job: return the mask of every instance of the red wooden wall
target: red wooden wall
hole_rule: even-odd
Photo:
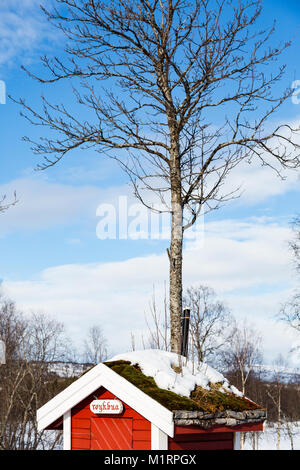
[[[96,399],[119,399],[103,387],[96,391],[73,408],[71,414],[72,418],[71,431],[71,450],[151,450],[151,423],[133,409],[123,402],[124,409],[122,415],[118,416],[114,415],[96,415],[90,411],[90,403]],[[262,430],[263,425],[260,423],[231,429],[221,426],[209,430],[205,430],[195,426],[184,427],[182,426],[175,426],[175,433],[174,438],[168,438],[168,447],[170,451],[185,450],[233,450],[234,446],[234,432],[254,430],[252,431]],[[60,419],[58,425],[62,424]]]
[[[75,406],[72,410],[72,437],[71,450],[126,450],[130,449],[137,450],[151,450],[151,423],[144,418],[125,403],[123,401],[124,410],[121,416],[112,415],[97,415],[91,412],[89,406],[92,401],[96,399],[112,399],[117,398],[107,390],[101,387],[91,395]]]
[[[168,443],[169,450],[233,450],[234,446],[233,437],[234,437],[233,432],[214,432],[206,431],[200,428],[194,427],[187,427],[175,426],[175,434],[173,439],[169,438],[169,445]]]

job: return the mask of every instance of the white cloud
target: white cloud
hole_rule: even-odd
[[[38,52],[42,42],[50,39],[52,43],[56,42],[58,38],[57,32],[50,28],[43,13],[40,8],[41,0],[22,0],[21,2],[17,0],[1,0],[0,7],[0,67],[9,66],[17,59],[22,58],[23,63],[29,60]]]
[[[289,254],[287,244],[291,234],[289,229],[276,223],[275,220],[262,218],[263,219],[235,220],[227,220],[205,224],[205,237],[203,247],[198,248],[197,241],[188,243],[185,257],[188,268],[187,277],[189,283],[193,282],[193,278],[200,276],[201,281],[207,282],[215,285],[219,291],[228,291],[256,286],[262,283],[266,285],[275,285],[286,279],[291,280],[290,275]]]
[[[96,210],[98,205],[107,201],[115,202],[117,194],[121,193],[126,194],[129,188],[123,187],[111,188],[103,190],[93,186],[78,186],[59,184],[40,179],[28,178],[12,180],[10,183],[0,186],[0,195],[6,194],[8,198],[15,190],[17,194],[18,203],[5,213],[5,217],[0,218],[0,237],[16,231],[33,230],[38,230],[45,229],[59,225],[66,225],[93,218],[95,221],[95,231],[96,229]]]
[[[162,299],[164,282],[168,277],[168,260],[165,254],[128,259],[127,261],[87,264],[77,264],[53,267],[42,271],[37,279],[15,282],[7,280],[3,283],[4,291],[17,301],[18,305],[26,310],[41,310],[52,314],[64,321],[75,341],[80,342],[89,326],[96,323],[102,325],[114,353],[130,348],[130,332],[139,333],[145,328],[144,315],[151,299],[153,285],[155,284],[158,298]],[[206,235],[204,244],[200,247],[196,242],[188,244],[184,256],[184,273],[185,285],[204,283],[213,287],[232,309],[234,314],[239,317],[247,316],[261,331],[266,339],[267,356],[271,355],[278,351],[278,344],[285,353],[289,346],[289,338],[284,332],[279,331],[274,319],[281,302],[285,301],[294,285],[286,242],[290,234],[289,230],[273,222],[257,221],[237,221],[231,220],[206,225]]]
[[[299,171],[293,170],[286,170],[281,173],[282,178],[280,178],[276,172],[268,167],[259,165],[256,163],[249,164],[243,161],[240,165],[233,169],[229,177],[226,181],[223,188],[223,193],[227,194],[240,188],[237,194],[241,194],[237,201],[239,205],[251,205],[260,203],[271,197],[280,196],[290,191],[300,191],[300,186]]]

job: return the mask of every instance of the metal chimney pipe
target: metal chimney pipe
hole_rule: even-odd
[[[181,318],[181,327],[182,331],[181,342],[181,355],[185,357],[187,357],[188,349],[188,338],[189,330],[190,312],[190,308],[186,308],[183,310],[183,314]]]

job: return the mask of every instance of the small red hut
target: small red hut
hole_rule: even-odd
[[[224,377],[206,364],[197,367],[185,358],[165,351],[149,350],[120,355],[105,363],[98,364],[39,409],[37,415],[39,429],[63,430],[64,450],[231,450],[239,448],[239,432],[262,431],[265,418],[265,410],[240,394],[235,388],[230,386]]]

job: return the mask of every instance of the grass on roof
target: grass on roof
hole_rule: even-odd
[[[120,360],[119,361],[105,362],[104,364],[120,375],[138,388],[143,392],[171,411],[181,410],[192,411],[197,411],[214,412],[227,410],[240,411],[255,409],[259,408],[259,406],[248,400],[230,393],[223,393],[220,389],[221,384],[217,384],[211,385],[211,391],[198,387],[193,391],[190,398],[179,395],[171,391],[159,388],[152,377],[147,376],[143,374],[140,368],[137,364],[132,364],[128,361]]]

